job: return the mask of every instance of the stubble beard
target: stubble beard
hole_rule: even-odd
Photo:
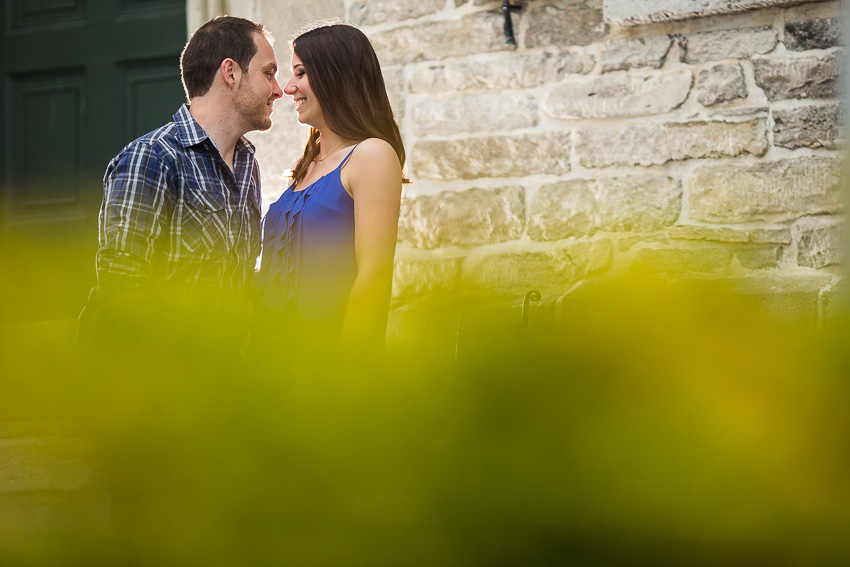
[[[240,83],[235,94],[234,101],[234,105],[237,111],[249,124],[253,131],[266,131],[270,129],[272,125],[271,117],[266,114],[267,105],[266,100],[260,98],[246,88],[246,83]]]

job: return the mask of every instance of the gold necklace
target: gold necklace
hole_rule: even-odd
[[[316,158],[315,158],[317,162],[321,162],[328,158],[331,155],[340,149],[346,144],[344,143],[329,153],[323,158],[317,156]]]

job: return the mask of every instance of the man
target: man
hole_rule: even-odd
[[[181,72],[189,103],[180,108],[170,123],[130,143],[108,165],[104,178],[104,197],[99,216],[99,247],[96,258],[97,283],[80,318],[80,340],[102,343],[117,338],[125,345],[132,335],[165,344],[187,330],[193,316],[203,315],[203,325],[211,323],[217,328],[204,331],[221,334],[219,342],[238,348],[244,320],[245,295],[260,247],[260,177],[253,146],[242,136],[249,131],[270,129],[273,102],[283,95],[276,78],[277,64],[268,33],[262,25],[240,18],[221,16],[206,23],[193,34],[181,56]]]

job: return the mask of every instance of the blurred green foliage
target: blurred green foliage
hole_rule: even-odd
[[[0,521],[0,566],[323,565],[844,565],[850,557],[846,534],[850,512],[850,421],[846,322],[837,317],[819,330],[811,322],[766,315],[755,301],[722,290],[707,294],[657,281],[623,279],[577,302],[533,305],[527,330],[520,326],[515,300],[504,309],[496,298],[449,297],[399,313],[384,364],[337,359],[328,345],[279,344],[240,360],[205,347],[210,322],[185,328],[185,350],[157,345],[163,323],[137,329],[129,349],[120,351],[120,341],[94,356],[79,355],[72,346],[70,322],[3,324],[0,422],[48,420],[69,424],[69,434],[93,440],[91,483],[108,495],[107,511],[24,527]]]

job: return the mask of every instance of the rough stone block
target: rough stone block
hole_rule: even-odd
[[[724,164],[703,166],[694,171],[689,181],[690,193],[690,218],[699,221],[733,223],[760,221],[774,222],[791,220],[807,215],[839,211],[842,205],[839,166],[835,160],[822,157],[803,157],[753,164]]]
[[[807,320],[813,323],[817,320],[819,299],[822,289],[830,285],[832,278],[828,276],[812,275],[771,274],[759,277],[730,278],[727,282],[737,292],[757,299],[760,306],[769,314],[785,320],[792,319]]]
[[[596,59],[592,51],[587,49],[575,48],[566,48],[553,53],[548,53],[546,75],[546,81],[561,79],[577,74],[585,74],[591,72],[596,64]]]
[[[662,21],[688,19],[700,16],[731,13],[768,6],[785,6],[807,2],[812,0],[701,0],[697,3],[693,0],[655,0],[643,2],[636,2],[632,0],[604,0],[605,17],[606,21],[628,25],[633,24],[643,24]]]
[[[844,45],[844,26],[839,18],[825,18],[813,20],[785,23],[785,32],[783,43],[787,49],[794,51],[800,51],[814,49],[824,49]]]
[[[769,100],[774,101],[797,98],[828,98],[837,96],[840,91],[840,77],[842,65],[841,52],[833,51],[825,54],[789,59],[767,58],[754,58],[753,63],[754,77],[757,85],[763,89]]]
[[[696,64],[728,59],[748,59],[754,55],[768,53],[774,49],[778,42],[776,31],[769,27],[699,32],[687,35],[682,38],[683,56],[684,61],[691,64]]]
[[[605,42],[600,45],[601,54],[600,59],[603,72],[631,69],[631,68],[648,67],[659,68],[663,65],[672,43],[672,37],[665,35],[656,37],[622,39]]]
[[[732,251],[726,248],[704,247],[706,248],[645,248],[638,251],[637,256],[632,266],[633,270],[640,273],[651,273],[675,275],[692,273],[709,274],[720,274],[725,273],[732,259]]]
[[[813,106],[807,106],[784,109],[774,109],[773,113],[774,121],[774,145],[793,149],[802,147],[836,149],[842,145],[843,132],[845,116],[843,103],[836,103]]]
[[[569,236],[591,234],[597,230],[596,218],[599,213],[599,204],[592,188],[592,180],[569,180],[541,187],[530,206],[529,215],[529,236],[537,240],[558,240]]]
[[[806,0],[802,1],[798,1],[796,6],[787,8],[783,14],[785,22],[801,22],[829,18],[834,18],[841,17],[843,9],[841,0],[827,0],[819,1]]]
[[[697,83],[697,101],[704,106],[710,106],[720,103],[748,97],[743,70],[739,63],[732,64],[719,64],[707,69],[700,71]]]
[[[510,130],[537,126],[539,103],[533,93],[521,91],[491,93],[462,95],[438,100],[426,100],[408,101],[408,109],[418,135],[447,135],[479,131]]]
[[[610,240],[604,239],[591,242],[580,242],[562,248],[540,252],[515,252],[468,257],[462,267],[462,281],[464,286],[494,290],[502,290],[557,289],[567,284],[584,278],[591,274],[600,272],[610,266],[613,249]]]
[[[750,239],[750,233],[744,230],[721,227],[689,226],[676,226],[668,229],[666,232],[669,238],[675,240],[699,240],[720,242],[741,243],[747,243]]]
[[[419,178],[442,179],[474,179],[484,177],[511,177],[540,174],[561,175],[569,172],[570,137],[567,133],[549,133],[517,136],[476,137],[459,140],[425,141],[417,143],[410,152],[410,163],[414,175]]]
[[[563,181],[541,187],[530,206],[528,235],[537,240],[557,240],[571,236],[592,234],[597,231],[649,231],[673,224],[681,213],[681,188],[674,179],[664,176],[626,176],[589,180],[583,179]]]
[[[585,2],[570,0],[553,0],[545,4],[531,7],[523,17],[527,22],[527,31],[524,45],[529,48],[544,47],[552,45],[564,46],[573,45],[588,45],[599,41],[606,37],[608,32],[608,25],[604,22],[601,8],[594,2]]]
[[[71,490],[82,488],[89,484],[92,477],[91,465],[85,462],[85,457],[90,453],[90,443],[81,440],[57,437],[38,438],[0,439],[0,492],[21,492]]]
[[[308,22],[313,22],[320,19],[335,18],[345,19],[345,0],[312,0],[308,2],[280,2],[249,0],[212,1],[208,0],[190,0],[184,3],[187,9],[190,30],[194,30],[210,18],[224,11],[232,16],[243,17],[261,22],[273,33],[276,40],[275,48],[279,66],[283,69],[288,69],[290,54],[288,40]]]
[[[358,25],[372,25],[387,22],[394,22],[417,18],[437,12],[445,7],[445,0],[359,0],[352,3],[349,7],[349,22]]]
[[[508,186],[493,190],[477,188],[459,192],[447,191],[435,196],[428,195],[404,201],[399,224],[399,241],[404,244],[420,248],[434,248],[451,245],[462,246],[477,246],[520,238],[524,229],[525,218],[524,189],[518,186]]]
[[[843,249],[846,242],[846,223],[841,219],[829,217],[825,218],[815,218],[801,219],[794,227],[794,233],[796,237],[798,250],[797,261],[798,265],[813,268],[820,268],[841,263],[843,256]]]
[[[552,88],[544,98],[543,111],[556,118],[568,119],[579,118],[603,118],[648,115],[669,112],[679,107],[687,98],[693,83],[693,74],[689,69],[643,75],[622,75],[570,81]]]
[[[813,331],[818,316],[820,292],[834,280],[830,277],[817,274],[807,275],[784,274],[776,271],[765,271],[758,275],[752,274],[741,277],[726,277],[708,278],[704,277],[684,278],[673,280],[671,287],[674,292],[685,292],[691,297],[700,297],[709,305],[718,300],[728,303],[729,293],[733,293],[748,301],[746,303],[779,320],[810,323]]]
[[[783,253],[783,247],[774,245],[775,246],[749,246],[736,249],[735,254],[738,260],[743,267],[751,270],[774,269],[778,267]]]
[[[458,258],[449,258],[445,259],[397,259],[394,266],[392,292],[393,298],[405,298],[430,293],[446,292],[455,290],[458,284],[462,259]]]
[[[659,233],[642,233],[640,234],[620,234],[616,240],[616,246],[618,251],[623,252],[628,251],[636,245],[640,243],[651,242],[661,242],[667,240],[665,236],[659,235]]]
[[[588,128],[578,130],[575,148],[581,164],[587,167],[605,167],[619,165],[659,165],[672,161],[701,158],[735,156],[744,154],[763,155],[767,148],[767,136],[766,123],[762,118],[743,122],[697,121],[686,123],[666,123],[624,126],[618,129]]]
[[[504,21],[500,12],[477,12],[459,20],[427,22],[371,34],[370,39],[382,63],[386,65],[401,64],[505,50],[503,28]]]
[[[405,110],[405,88],[404,69],[400,66],[384,67],[382,72],[389,100],[396,120],[400,122]]]
[[[594,61],[591,55],[583,51],[571,51],[565,50],[554,54],[541,52],[533,53],[506,53],[478,55],[458,62],[423,64],[416,69],[410,81],[410,90],[414,93],[431,93],[460,92],[477,90],[488,91],[536,87],[547,81],[578,73],[587,73],[592,69]]]
[[[512,53],[504,54],[486,54],[473,57],[457,62],[424,65],[417,68],[410,81],[410,90],[414,93],[432,93],[461,92],[475,90],[481,91],[535,87],[543,83],[546,67],[547,54],[540,52],[519,54]]]
[[[775,228],[758,228],[750,230],[750,242],[755,243],[766,243],[789,244],[792,242],[791,229],[786,226]]]

